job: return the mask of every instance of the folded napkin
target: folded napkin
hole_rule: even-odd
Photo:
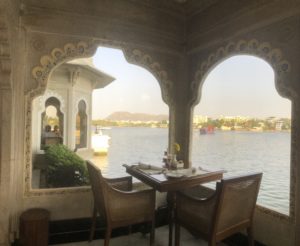
[[[152,165],[139,162],[137,166],[137,168],[144,172],[146,172],[146,173],[151,175],[152,174],[157,174],[161,173],[165,170],[164,168]]]
[[[156,166],[148,164],[146,164],[139,162],[138,164],[138,168],[141,169],[145,169],[158,170],[162,170],[163,168]]]
[[[203,174],[207,173],[207,171],[196,169],[198,168],[187,168],[189,169],[184,169],[170,170],[166,172],[166,175],[172,177],[191,177],[199,175],[203,175]]]

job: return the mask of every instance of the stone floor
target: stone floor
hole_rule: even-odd
[[[135,233],[128,236],[123,236],[111,239],[110,246],[132,246],[130,245],[139,246],[149,246],[149,235],[144,236],[140,233]],[[185,230],[181,228],[181,246],[206,246],[208,243],[200,239],[197,239]],[[156,229],[155,240],[155,246],[168,246],[168,226],[164,226]],[[104,240],[96,240],[90,243],[88,242],[82,242],[65,244],[53,245],[56,246],[98,246],[103,245]],[[226,246],[225,244],[221,243],[217,246]]]

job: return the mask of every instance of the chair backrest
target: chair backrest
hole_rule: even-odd
[[[217,239],[222,239],[244,228],[248,227],[252,224],[252,220],[257,199],[257,197],[262,177],[262,173],[256,173],[248,175],[240,176],[232,178],[222,179],[217,185],[217,189],[219,193],[218,205],[217,205],[214,217],[215,222],[212,229],[212,233],[216,235]]]
[[[102,178],[101,170],[92,163],[89,161],[87,161],[87,166],[89,174],[90,181],[93,193],[94,199],[94,203],[97,209],[97,210],[103,218],[107,221],[107,206],[105,196],[106,198],[107,190],[107,184],[103,177]]]

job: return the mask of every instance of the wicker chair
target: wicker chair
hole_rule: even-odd
[[[132,187],[132,177],[127,177],[115,179],[106,179],[101,175],[101,171],[91,162],[87,161],[87,165],[94,198],[94,207],[90,237],[90,241],[93,239],[97,213],[103,218],[106,224],[106,229],[104,245],[108,246],[112,229],[145,222],[151,223],[150,241],[150,245],[153,245],[154,241],[155,225],[155,191],[151,189],[139,191],[130,191]]]
[[[208,198],[197,198],[193,196],[189,196],[187,192],[178,192],[176,198],[175,232],[175,245],[178,246],[180,241],[180,226],[184,227],[195,235],[199,235],[209,242],[209,246],[215,246],[216,243],[231,235],[244,229],[247,229],[249,245],[253,246],[254,242],[252,228],[252,221],[258,193],[262,176],[262,172],[253,174],[231,178],[223,179],[217,183],[216,191]]]

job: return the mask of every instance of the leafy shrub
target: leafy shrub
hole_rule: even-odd
[[[49,187],[65,187],[80,186],[85,185],[89,183],[88,178],[87,167],[86,169],[85,161],[75,153],[62,144],[56,144],[54,145],[50,145],[46,147],[45,152],[45,156],[48,162],[47,171],[47,182]]]

